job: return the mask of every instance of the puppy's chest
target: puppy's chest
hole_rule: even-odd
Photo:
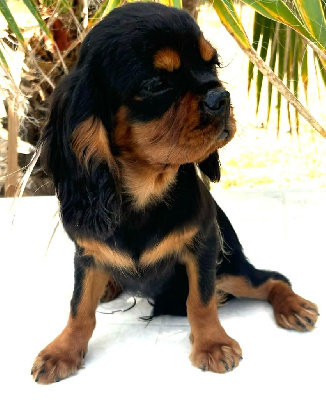
[[[83,250],[83,254],[87,256],[92,256],[96,264],[106,267],[113,268],[133,274],[141,274],[148,269],[166,260],[176,259],[187,247],[192,246],[199,229],[193,225],[185,227],[177,228],[165,233],[159,231],[151,232],[133,230],[131,225],[127,230],[118,232],[111,238],[105,242],[100,241],[93,239],[78,239],[77,243]]]

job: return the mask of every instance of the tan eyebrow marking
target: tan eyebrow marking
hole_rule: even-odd
[[[179,54],[174,50],[170,48],[165,48],[156,52],[153,59],[155,68],[164,69],[170,72],[179,68],[180,68],[181,62]]]
[[[212,59],[216,53],[216,51],[210,43],[205,39],[203,35],[201,35],[199,39],[199,50],[202,57],[204,61],[208,62],[208,61],[212,60]]]

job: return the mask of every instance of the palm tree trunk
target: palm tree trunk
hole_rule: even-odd
[[[17,142],[19,126],[19,118],[16,112],[16,100],[15,96],[11,96],[8,100],[8,139],[7,162],[7,177],[5,183],[5,197],[12,197],[14,194],[17,186],[18,178],[17,174],[13,174],[18,168],[18,163]]]

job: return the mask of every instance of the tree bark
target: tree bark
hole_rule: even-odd
[[[18,180],[18,175],[13,172],[18,171],[18,163],[17,142],[19,126],[19,118],[16,111],[16,98],[13,96],[8,99],[8,138],[7,161],[7,177],[5,183],[5,197],[12,197],[14,194],[17,186]]]

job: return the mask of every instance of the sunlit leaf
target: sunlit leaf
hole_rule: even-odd
[[[284,23],[303,35],[312,42],[316,42],[316,39],[306,28],[299,19],[295,16],[293,12],[283,1],[279,0],[241,0],[245,3],[251,6],[258,12],[268,18]],[[323,47],[318,41],[317,45],[321,48]],[[307,0],[312,2],[320,0]]]
[[[37,21],[40,27],[48,37],[49,39],[53,41],[53,37],[51,32],[47,26],[40,13],[38,9],[33,0],[23,0],[24,3],[28,8],[31,13]]]
[[[2,65],[7,72],[9,72],[9,67],[5,57],[0,47],[0,61]]]
[[[286,71],[286,85],[290,90],[293,85],[293,59],[294,61],[296,51],[295,46],[295,32],[289,28],[287,28],[286,33],[285,57],[284,60],[284,71]],[[292,135],[292,123],[290,109],[290,105],[287,101],[287,115],[289,126],[289,130]]]
[[[307,105],[308,103],[308,55],[307,50],[305,45],[302,58],[301,69],[301,80],[303,84],[304,91]]]
[[[213,6],[221,21],[230,34],[234,37],[238,44],[247,49],[251,48],[250,43],[244,28],[236,11],[232,0],[212,0]]]
[[[253,33],[253,40],[252,44],[253,48],[257,51],[260,39],[260,36],[262,32],[262,25],[263,27],[262,21],[263,17],[259,13],[255,12],[254,16]],[[248,74],[248,93],[249,91],[251,86],[251,82],[253,78],[254,64],[250,62],[249,61]]]
[[[171,0],[171,6],[181,9],[182,7],[182,0]]]
[[[19,28],[5,0],[0,0],[0,10],[2,14],[6,20],[10,29],[15,35],[19,42],[24,45],[25,41],[20,29]]]
[[[73,5],[73,0],[60,0],[59,5],[60,14],[61,13],[66,13],[70,11]]]
[[[294,0],[296,6],[305,25],[309,31],[314,37],[325,49],[326,43],[326,23],[321,1],[319,0]]]
[[[292,35],[294,39],[293,55],[292,66],[292,70],[291,77],[293,88],[293,93],[298,99],[299,90],[298,92],[299,84],[299,64],[301,63],[299,59],[302,52],[301,49],[301,44],[302,40],[299,36],[294,34],[294,31],[292,31]],[[295,110],[295,123],[297,135],[299,132],[299,116],[297,110]]]
[[[101,5],[97,11],[91,19],[90,18],[89,25],[91,26],[98,22],[103,18],[111,11],[115,8],[120,6],[122,4],[124,0],[104,0]]]
[[[326,85],[326,69],[325,69],[321,59],[318,57],[316,57],[318,65],[319,65],[321,75],[324,85]]]
[[[274,23],[274,28],[272,33],[271,46],[271,51],[269,65],[272,70],[275,71],[275,67],[277,58],[277,46],[279,38],[279,33],[280,23],[273,21],[272,22],[272,27]],[[273,88],[272,82],[268,82],[267,93],[267,125],[269,122],[271,107]]]
[[[279,31],[279,39],[277,47],[278,57],[278,77],[283,81],[284,77],[285,65],[285,51],[286,51],[285,47],[287,31],[286,27],[282,26]],[[277,133],[279,133],[280,125],[281,108],[282,98],[281,94],[278,91],[277,96],[277,106],[276,104],[277,112]]]
[[[271,24],[271,20],[265,18],[263,26],[262,42],[260,52],[260,56],[262,60],[266,61],[267,54],[269,45],[271,29],[272,25]],[[259,106],[261,93],[263,78],[263,74],[259,71],[258,71],[256,79],[256,113],[258,113]]]

